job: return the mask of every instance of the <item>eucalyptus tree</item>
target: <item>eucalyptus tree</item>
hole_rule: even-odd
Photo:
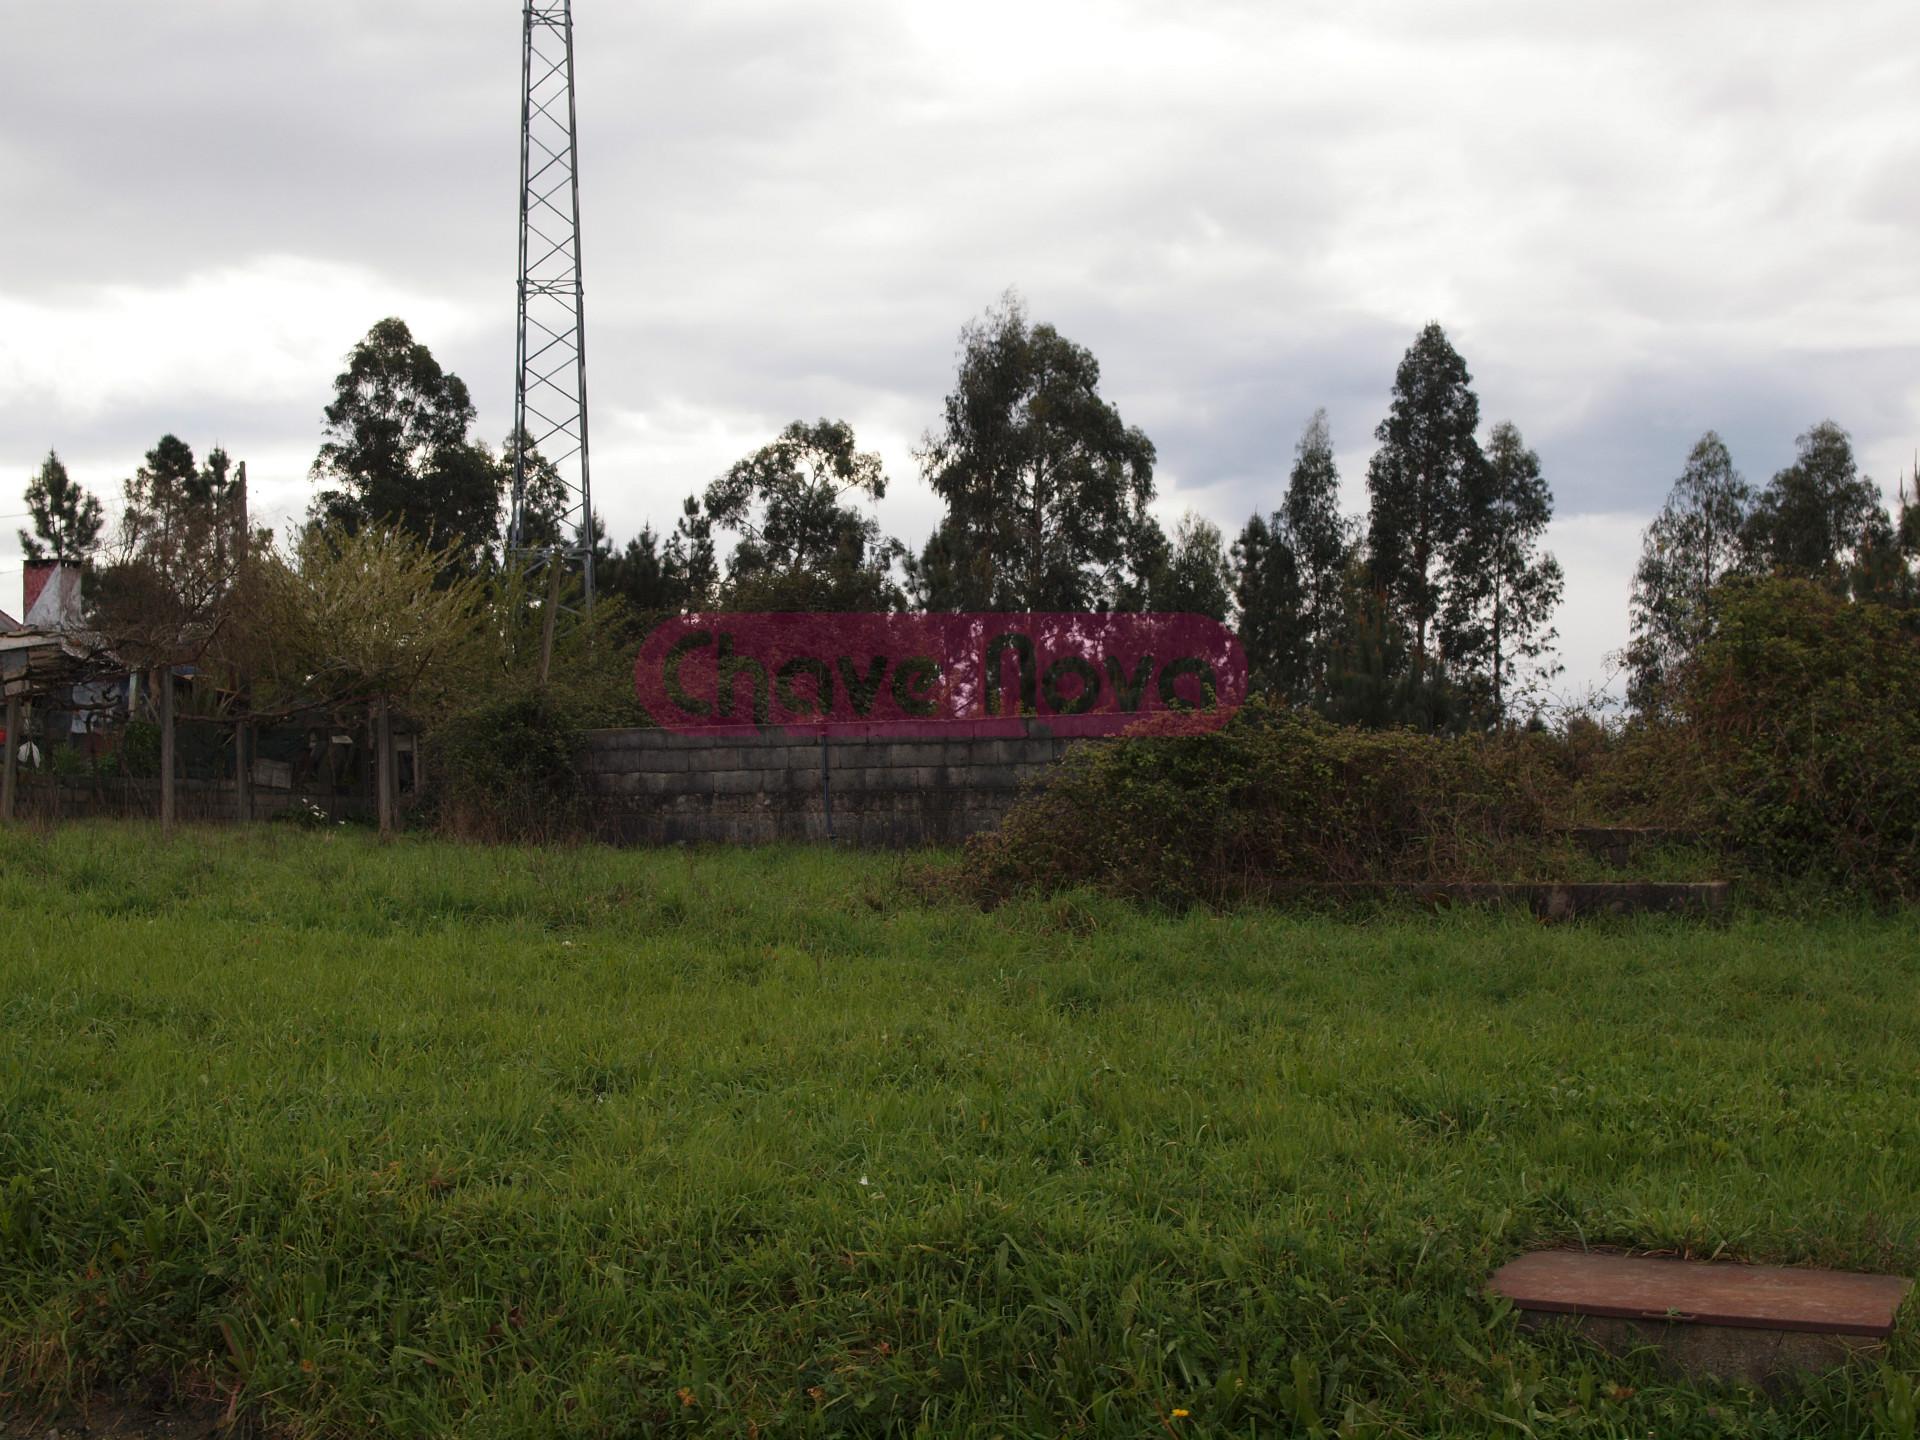
[[[1292,701],[1305,698],[1307,659],[1311,639],[1298,560],[1288,529],[1279,516],[1264,518],[1257,514],[1251,517],[1232,546],[1234,593],[1239,613],[1239,634],[1248,660],[1250,684],[1254,690]]]
[[[1140,600],[1164,538],[1146,510],[1154,495],[1155,447],[1099,393],[1100,367],[1092,353],[1048,324],[1030,323],[1020,298],[1010,293],[1001,303],[963,329],[955,387],[945,400],[941,425],[926,436],[918,453],[923,475],[945,506],[943,519],[908,573],[922,603],[936,610],[1075,611]]]
[[[311,517],[350,531],[369,526],[395,525],[446,559],[450,572],[476,573],[486,567],[499,536],[505,469],[470,433],[476,412],[464,381],[442,367],[400,318],[381,320],[354,349],[334,383],[334,399],[325,409],[324,441],[311,470],[315,480],[325,485],[311,504]]]
[[[1564,576],[1557,559],[1540,548],[1553,512],[1552,495],[1542,475],[1540,461],[1513,424],[1504,421],[1492,429],[1483,464],[1470,472],[1462,496],[1462,524],[1449,561],[1450,576],[1441,624],[1449,664],[1496,725],[1504,723],[1512,700],[1558,670],[1549,657],[1555,634],[1551,620],[1564,592]]]
[[[892,572],[902,547],[882,535],[876,518],[862,510],[883,498],[888,484],[879,454],[860,451],[850,424],[822,419],[815,423],[793,422],[772,442],[734,465],[706,488],[703,513],[711,525],[738,537],[727,562],[726,599],[735,608],[819,611],[897,610],[904,599]]]
[[[1283,520],[1297,572],[1304,651],[1302,658],[1304,686],[1314,700],[1324,700],[1332,685],[1331,675],[1346,627],[1348,607],[1347,573],[1353,545],[1352,524],[1339,510],[1339,477],[1326,410],[1320,409],[1311,417],[1298,442],[1279,519]]]
[[[1754,497],[1720,436],[1710,429],[1696,442],[1659,513],[1643,532],[1642,551],[1634,576],[1630,606],[1632,637],[1627,652],[1630,703],[1645,714],[1665,710],[1680,669],[1714,629],[1715,590],[1728,576],[1750,568],[1749,521]]]
[[[1465,519],[1465,488],[1484,462],[1478,442],[1479,407],[1467,366],[1438,323],[1429,323],[1414,341],[1397,368],[1389,412],[1375,431],[1379,445],[1368,470],[1370,505],[1367,545],[1372,580],[1411,639],[1410,659],[1418,682],[1430,669],[1431,645],[1445,598],[1449,556]]]
[[[1893,545],[1894,531],[1874,481],[1859,474],[1848,432],[1827,419],[1797,438],[1795,462],[1778,472],[1757,498],[1747,522],[1745,538],[1757,563],[1776,573],[1819,580],[1843,591],[1851,590],[1854,564],[1863,553]]]

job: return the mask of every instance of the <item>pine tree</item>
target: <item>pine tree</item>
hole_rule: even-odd
[[[682,513],[662,552],[662,566],[670,593],[677,596],[680,608],[689,611],[705,610],[714,606],[720,578],[716,549],[712,536],[713,521],[704,513],[698,496],[687,496],[683,503]]]
[[[189,445],[170,433],[162,437],[124,487],[124,503],[110,556],[95,578],[91,608],[100,627],[126,654],[157,662],[200,656],[236,612],[242,565],[253,538],[247,532],[245,464],[237,465],[218,447],[200,465]]]
[[[606,537],[604,524],[596,513],[593,521],[596,588],[604,595],[621,599],[633,614],[644,616],[681,610],[685,597],[679,593],[666,571],[657,533],[649,524],[620,551],[614,551]]]
[[[52,562],[64,565],[83,565],[97,548],[104,520],[101,502],[73,481],[56,452],[51,451],[26,489],[25,500],[33,522],[33,531],[18,531],[24,554],[28,562]]]

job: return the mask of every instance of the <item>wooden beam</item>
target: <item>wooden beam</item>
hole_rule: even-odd
[[[1558,1250],[1533,1253],[1512,1261],[1494,1274],[1489,1287],[1521,1310],[1762,1329],[1832,1333],[1886,1339],[1894,1332],[1897,1314],[1914,1282],[1896,1276],[1623,1255],[1604,1252]]]
[[[1898,1313],[1912,1285],[1905,1277],[1623,1255],[1588,1251],[1555,1251],[1526,1255],[1497,1271],[1488,1288],[1514,1306],[1522,1329],[1564,1327],[1617,1354],[1651,1351],[1663,1370],[1691,1379],[1711,1378],[1769,1389],[1792,1381],[1794,1376],[1856,1364],[1883,1348],[1897,1325]]]

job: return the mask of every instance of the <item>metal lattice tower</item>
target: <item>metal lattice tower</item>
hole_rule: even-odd
[[[593,601],[593,548],[583,284],[582,280],[573,25],[570,0],[546,4],[527,2],[524,21],[517,369],[510,549],[526,557],[579,570],[589,612]],[[538,452],[556,474],[529,473],[529,452]],[[550,534],[542,518],[558,509],[558,535]]]

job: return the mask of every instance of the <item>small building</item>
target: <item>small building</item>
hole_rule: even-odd
[[[112,666],[99,639],[86,633],[81,598],[81,569],[48,562],[29,562],[24,584],[25,622],[0,624],[0,692],[7,700],[30,700],[43,707],[62,705],[71,709],[74,686],[100,679]]]

